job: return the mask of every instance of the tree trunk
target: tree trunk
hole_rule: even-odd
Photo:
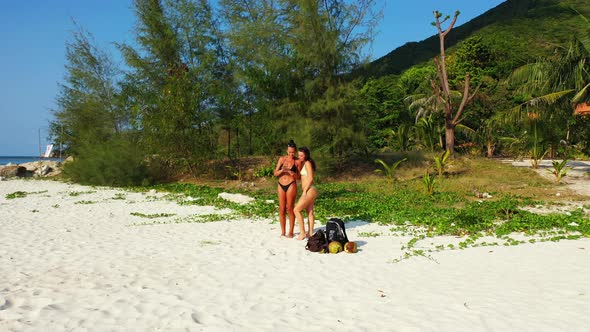
[[[454,159],[454,145],[455,141],[454,132],[456,125],[460,122],[466,104],[470,102],[475,95],[477,88],[474,94],[469,95],[469,85],[471,76],[468,72],[465,77],[463,96],[460,105],[456,109],[453,105],[449,83],[445,59],[445,37],[453,28],[460,11],[456,11],[447,29],[443,31],[441,25],[450,17],[448,16],[441,21],[442,14],[435,10],[435,25],[438,31],[440,51],[440,58],[433,58],[434,61],[440,85],[439,90],[435,88],[435,94],[439,102],[442,101],[441,92],[444,97],[445,137],[445,149],[450,151],[450,157]],[[455,108],[455,114],[452,113]]]
[[[452,123],[448,122],[446,122],[445,129],[445,150],[449,150],[450,152],[450,157],[454,157],[454,145],[455,141],[454,132],[455,129]]]
[[[228,128],[227,131],[228,136],[227,155],[228,159],[231,159],[231,128]]]
[[[255,154],[254,153],[253,150],[252,141],[253,131],[252,116],[251,111],[248,113],[249,133],[248,141],[249,145],[248,154],[251,155]]]
[[[495,144],[491,142],[486,143],[487,149],[486,157],[489,158],[493,158],[493,156],[495,149]]]
[[[450,159],[454,158],[454,154],[455,136],[454,134],[456,125],[453,120],[453,115],[451,105],[448,101],[444,108],[446,108],[444,117],[445,123],[445,144],[444,149],[450,151]]]
[[[240,144],[239,129],[240,128],[236,127],[236,151],[238,160],[240,158],[241,158],[240,148]]]

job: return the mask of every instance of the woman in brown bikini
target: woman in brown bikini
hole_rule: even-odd
[[[294,207],[297,194],[297,185],[296,180],[300,178],[299,172],[301,168],[301,164],[297,159],[295,155],[297,150],[295,143],[291,139],[287,146],[287,155],[279,158],[273,175],[278,178],[278,185],[277,189],[279,205],[279,220],[281,228],[281,236],[293,237],[295,220]],[[286,214],[289,214],[289,233],[286,235]]]
[[[294,210],[300,230],[300,234],[297,240],[302,240],[307,236],[311,236],[313,232],[315,220],[314,211],[314,202],[318,195],[318,192],[314,185],[314,178],[316,166],[314,160],[310,158],[310,153],[309,149],[305,147],[300,147],[298,154],[298,158],[302,166],[300,174],[302,189],[302,194]],[[305,209],[308,215],[308,231],[306,234],[302,211]]]

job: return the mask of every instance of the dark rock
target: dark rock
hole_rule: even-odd
[[[16,165],[12,165],[8,166],[5,166],[1,168],[0,169],[0,176],[8,178],[11,177],[25,177],[27,174],[27,169],[24,167]]]

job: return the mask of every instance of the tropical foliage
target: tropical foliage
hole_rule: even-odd
[[[66,48],[66,75],[61,85],[51,125],[53,140],[66,146],[66,153],[76,156],[67,173],[71,178],[96,184],[153,182],[178,173],[199,177],[211,174],[211,162],[261,155],[274,159],[289,139],[310,147],[323,165],[322,170],[338,170],[356,157],[369,161],[383,158],[383,152],[420,150],[437,155],[445,151],[492,156],[499,154],[530,157],[536,165],[546,156],[564,158],[590,151],[590,117],[571,114],[575,106],[590,101],[590,22],[590,6],[585,0],[544,0],[508,1],[463,26],[442,28],[445,19],[438,13],[433,34],[440,33],[420,43],[408,44],[383,58],[366,67],[366,47],[372,38],[379,13],[378,1],[256,0],[210,2],[206,0],[134,0],[132,5],[136,18],[133,43],[116,45],[125,63],[118,68],[111,55],[95,46],[91,34],[78,26]],[[102,160],[118,160],[128,172],[120,172],[106,166]],[[433,64],[433,50],[439,51],[444,50]],[[97,170],[101,175],[92,179],[90,170]]]

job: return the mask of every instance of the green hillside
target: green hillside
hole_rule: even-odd
[[[590,18],[590,0],[509,0],[501,4],[466,23],[453,29],[447,38],[446,45],[450,47],[471,36],[476,35],[481,36],[483,40],[500,54],[500,60],[507,69],[514,68],[536,57],[550,53],[558,45],[563,45],[576,33],[580,31],[581,18],[578,12]],[[439,53],[438,36],[434,35],[420,42],[409,42],[391,52],[383,57],[372,62],[356,72],[359,76],[378,77],[391,74],[398,74],[414,65],[428,61]]]

